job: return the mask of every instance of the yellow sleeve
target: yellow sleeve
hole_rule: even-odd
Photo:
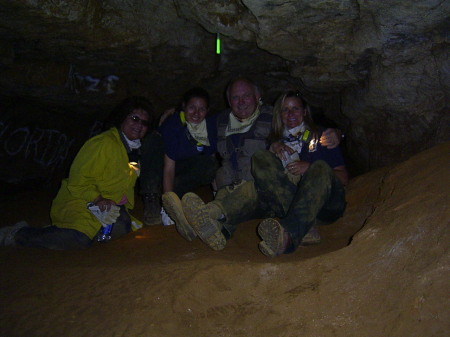
[[[94,137],[85,143],[75,158],[70,170],[69,178],[67,187],[73,197],[81,199],[87,202],[92,201],[102,192],[99,189],[99,182],[103,180],[103,176],[108,164],[108,158],[116,152],[112,143],[105,137]]]

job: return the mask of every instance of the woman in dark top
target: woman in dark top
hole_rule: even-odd
[[[160,126],[157,135],[152,134],[148,143],[143,146],[150,151],[144,151],[141,180],[141,193],[143,188],[154,192],[150,195],[144,196],[145,222],[149,225],[161,223],[160,210],[162,216],[163,224],[172,224],[161,207],[159,198],[162,184],[162,192],[174,192],[181,197],[185,193],[194,190],[200,186],[209,184],[213,181],[217,167],[215,156],[216,148],[216,129],[215,116],[205,118],[209,111],[209,94],[203,88],[192,88],[183,95],[179,108],[166,111],[161,118]],[[153,155],[145,154],[153,151]],[[159,154],[156,149],[160,148]]]

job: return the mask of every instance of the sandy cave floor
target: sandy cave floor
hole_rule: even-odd
[[[166,260],[177,260],[186,255],[199,257],[215,257],[232,261],[242,261],[267,262],[268,258],[261,254],[258,249],[259,238],[256,230],[260,220],[254,220],[242,224],[231,239],[227,243],[225,250],[218,252],[211,250],[198,239],[192,242],[186,242],[176,231],[175,226],[145,226],[141,229],[107,244],[101,244],[95,243],[93,247],[87,251],[90,257],[93,251],[97,252],[105,249],[120,250],[131,248],[137,256],[142,256],[148,262]],[[3,202],[4,214],[0,226],[10,225],[24,219],[32,226],[44,226],[50,223],[49,214],[53,193],[44,190],[18,193],[12,200]],[[344,228],[339,226],[339,220],[336,223],[318,227],[322,237],[322,243],[314,246],[300,247],[296,253],[282,256],[279,260],[284,262],[297,261],[328,253],[341,248],[347,246],[353,234],[359,229],[357,224],[354,228],[349,226]],[[48,251],[39,249],[14,248],[0,250],[1,257],[4,253],[11,258],[10,254],[28,256],[43,253],[46,257],[51,256]],[[136,207],[131,213],[139,219],[143,219],[143,207],[140,196],[136,194]],[[204,200],[211,200],[206,188],[198,191]],[[72,255],[71,252],[56,252],[56,255],[64,254]],[[80,255],[80,251],[75,255]]]
[[[317,246],[299,248],[295,253],[270,259],[258,252],[257,220],[242,224],[223,251],[212,251],[200,241],[188,242],[178,235],[174,226],[147,227],[107,244],[95,244],[92,248],[81,251],[53,251],[40,249],[0,248],[0,336],[75,336],[221,336],[246,337],[251,336],[304,337],[377,337],[381,336],[404,337],[441,337],[449,335],[450,323],[448,287],[450,276],[449,225],[449,142],[422,153],[401,164],[372,172],[352,180],[347,191],[347,209],[343,217],[334,223],[319,228],[323,241]],[[34,226],[43,226],[49,224],[49,211],[54,192],[35,190],[30,192],[10,194],[0,202],[1,227],[24,219]],[[142,205],[138,197],[134,216],[142,217]]]
[[[160,288],[168,277],[182,277],[184,265],[189,269],[189,273],[197,273],[214,264],[255,263],[266,263],[269,259],[260,253],[257,247],[259,240],[256,233],[256,227],[259,220],[243,223],[223,251],[217,252],[211,250],[199,240],[188,242],[178,235],[174,226],[160,226],[146,227],[107,244],[95,244],[92,248],[81,251],[53,251],[41,249],[15,248],[0,248],[1,277],[0,284],[2,288],[1,303],[1,330],[3,336],[32,336],[36,333],[40,336],[51,336],[61,334],[68,336],[81,336],[80,331],[73,327],[74,323],[82,324],[83,330],[91,331],[96,329],[97,320],[90,320],[80,323],[76,317],[83,317],[89,312],[102,312],[106,302],[109,309],[117,313],[123,310],[137,310],[132,304],[124,304],[124,298],[136,296],[134,292],[140,288],[153,287],[152,281]],[[49,223],[49,211],[53,194],[45,190],[16,194],[13,198],[3,202],[3,214],[1,226],[12,224],[20,220],[27,220],[31,226],[43,226]],[[278,263],[298,261],[334,251],[346,246],[358,228],[341,228],[338,223],[320,227],[323,242],[316,246],[302,247],[295,253],[277,258]],[[138,195],[133,215],[142,218],[143,207]],[[119,336],[147,335],[143,326],[139,332],[132,329],[130,333],[114,334]],[[163,274],[159,277],[152,274],[152,270],[159,270]],[[215,286],[204,284],[199,287],[211,287],[211,292],[215,291]],[[152,307],[152,313],[158,317],[158,309]],[[203,198],[208,200],[208,194],[202,193]],[[152,302],[144,305],[141,301],[138,305],[151,306]],[[117,279],[111,273],[121,275]],[[140,282],[133,285],[129,282]]]

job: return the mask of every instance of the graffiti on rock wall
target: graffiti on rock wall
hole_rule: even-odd
[[[46,183],[50,183],[58,172],[63,173],[69,166],[76,150],[74,147],[75,139],[58,130],[48,128],[44,128],[25,126],[16,127],[10,122],[0,121],[0,158],[5,163],[11,162],[28,163],[36,165],[45,171]],[[95,120],[89,130],[88,139],[103,131],[103,123]]]
[[[117,85],[117,81],[119,81],[119,77],[115,75],[109,75],[99,78],[88,75],[82,75],[75,71],[73,65],[70,65],[69,73],[68,78],[66,85],[69,89],[77,94],[84,92],[94,92],[103,93],[107,95],[114,94]]]
[[[55,169],[63,164],[67,157],[70,149],[74,142],[74,139],[69,137],[65,134],[57,130],[51,129],[34,128],[26,127],[12,128],[10,123],[5,123],[0,121],[0,157],[19,157],[25,160],[30,160],[46,168],[50,168]]]

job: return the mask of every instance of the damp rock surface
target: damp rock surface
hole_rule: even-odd
[[[265,102],[271,104],[284,89],[299,89],[313,106],[321,125],[339,127],[345,134],[345,150],[353,173],[357,174],[405,160],[414,154],[449,139],[450,129],[449,98],[450,80],[448,55],[450,2],[437,0],[356,1],[348,0],[259,1],[254,0],[232,1],[89,1],[0,1],[0,159],[4,168],[0,171],[0,180],[9,184],[57,182],[65,173],[76,152],[86,139],[97,131],[99,125],[113,106],[127,95],[145,95],[156,105],[156,118],[166,109],[177,104],[182,93],[195,84],[208,88],[212,96],[212,112],[225,108],[224,89],[229,79],[245,74],[257,81],[263,90]],[[216,54],[217,33],[222,41],[221,55]],[[17,172],[14,165],[29,168],[29,172]],[[12,167],[3,164],[14,162]]]

